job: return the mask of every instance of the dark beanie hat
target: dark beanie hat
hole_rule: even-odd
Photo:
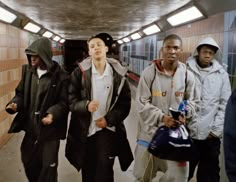
[[[113,38],[111,37],[112,36],[106,33],[99,33],[99,34],[92,36],[88,39],[88,43],[89,42],[93,39],[96,38],[100,38],[102,41],[103,39],[103,41],[107,47],[110,47],[113,43]]]

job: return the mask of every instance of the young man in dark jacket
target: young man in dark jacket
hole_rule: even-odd
[[[231,95],[229,99],[226,107],[225,118],[223,134],[223,142],[225,158],[225,165],[226,173],[230,182],[235,182],[236,180],[236,147],[235,143],[236,139],[236,131],[235,133],[236,127],[236,90],[234,90]]]
[[[27,177],[30,182],[57,182],[58,150],[59,152],[60,139],[65,139],[66,135],[68,110],[68,74],[54,61],[52,61],[52,49],[50,40],[46,38],[40,38],[32,43],[25,51],[28,58],[29,64],[22,66],[22,77],[20,82],[16,89],[16,96],[6,105],[6,111],[11,114],[18,113],[15,118],[11,127],[8,133],[17,132],[21,130],[25,130],[25,135],[21,147],[21,156]]]
[[[71,76],[71,83],[69,86],[69,105],[72,113],[71,118],[66,148],[66,157],[70,162],[78,171],[82,168],[82,178],[83,182],[113,182],[113,167],[115,156],[118,156],[122,170],[126,171],[133,159],[133,156],[126,135],[125,128],[123,122],[129,113],[131,105],[131,95],[129,86],[126,79],[127,69],[121,66],[118,61],[105,56],[108,50],[109,43],[112,39],[109,34],[102,33],[93,37],[88,40],[89,54],[91,56],[80,63],[78,68],[74,70]]]

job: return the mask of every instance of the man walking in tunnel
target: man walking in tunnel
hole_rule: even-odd
[[[163,59],[156,60],[142,72],[142,73],[137,90],[136,97],[137,109],[139,117],[137,143],[135,153],[134,175],[137,181],[144,182],[150,182],[156,175],[157,171],[161,171],[165,174],[161,177],[160,182],[187,182],[188,176],[189,163],[186,161],[179,162],[175,161],[159,159],[148,152],[147,148],[155,132],[160,126],[164,125],[168,127],[175,127],[179,124],[185,122],[185,118],[179,118],[181,122],[174,119],[169,113],[169,108],[171,107],[177,110],[179,105],[184,99],[187,100],[192,107],[192,109],[188,108],[188,118],[192,115],[194,108],[193,98],[194,94],[194,84],[195,84],[193,75],[187,68],[185,64],[179,61],[180,55],[182,51],[182,40],[177,34],[170,34],[163,41],[163,46],[161,51]]]
[[[52,61],[52,48],[50,40],[46,38],[40,38],[32,43],[25,51],[28,59],[29,64],[22,65],[22,78],[16,89],[15,97],[7,104],[6,111],[11,114],[18,113],[15,118],[8,133],[17,132],[24,130],[25,134],[21,147],[21,157],[25,170],[25,172],[29,182],[57,182],[58,150],[59,152],[60,139],[65,139],[67,127],[67,118],[69,109],[68,106],[68,74],[54,61]]]
[[[111,58],[107,58],[106,54],[108,50],[108,46],[112,40],[111,36],[105,33],[102,33],[90,38],[88,42],[89,53],[90,57],[84,60],[71,74],[71,83],[69,86],[69,104],[71,112],[72,112],[67,141],[66,148],[66,157],[70,162],[78,171],[82,168],[82,182],[113,182],[113,167],[115,156],[119,156],[118,157],[122,171],[126,171],[133,160],[133,157],[129,143],[127,139],[126,132],[124,125],[124,119],[128,116],[131,105],[131,94],[127,79],[126,81],[127,68],[123,67],[117,60]]]
[[[193,140],[196,151],[196,158],[190,162],[190,167],[189,180],[193,177],[196,166],[198,165],[197,172],[197,182],[220,182],[220,174],[219,159],[221,140],[223,132],[224,118],[226,105],[231,92],[231,88],[228,75],[224,68],[218,63],[222,61],[221,51],[215,40],[210,37],[207,37],[200,42],[194,52],[194,56],[189,58],[187,61],[188,68],[194,75],[196,82],[195,93],[201,96],[198,104],[201,108],[197,111],[197,115],[189,122],[188,127],[190,130],[190,134]]]

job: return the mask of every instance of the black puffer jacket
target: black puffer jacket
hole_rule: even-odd
[[[51,44],[49,40],[44,38],[41,38],[34,42],[31,46],[26,49],[26,53],[28,58],[29,64],[22,66],[22,78],[16,89],[16,95],[9,103],[13,102],[17,103],[17,111],[18,113],[14,120],[13,125],[17,123],[28,135],[37,139],[46,140],[59,139],[63,139],[66,137],[67,123],[67,119],[69,110],[68,105],[68,88],[69,76],[56,62],[51,60],[52,56]],[[35,55],[39,55],[47,66],[47,72],[39,79],[36,73],[36,69],[30,65],[30,57],[35,54]],[[47,126],[43,125],[41,121],[43,117],[45,117],[47,113],[51,113],[53,116],[53,123]],[[17,132],[20,130],[14,130],[14,128],[10,128],[9,132]]]
[[[87,101],[91,101],[91,59],[89,58],[80,63],[80,68],[75,69],[72,73],[71,78],[71,83],[69,87],[69,104],[71,112],[72,112],[67,141],[66,150],[66,157],[79,171],[84,161],[86,142],[89,128],[91,120],[91,114],[86,107]],[[122,170],[126,170],[132,162],[133,157],[129,143],[127,139],[126,132],[123,121],[128,115],[130,110],[131,104],[131,95],[129,86],[125,76],[127,72],[127,69],[121,66],[116,60],[107,58],[108,63],[110,64],[113,70],[113,87],[114,87],[109,111],[105,117],[107,122],[108,122],[108,126],[115,126],[116,128],[117,144],[118,148],[117,155],[118,155]]]
[[[228,101],[225,114],[224,131],[223,142],[225,157],[225,164],[226,172],[230,182],[235,182],[236,180],[236,147],[235,143],[236,139],[236,96],[236,90],[234,90]]]

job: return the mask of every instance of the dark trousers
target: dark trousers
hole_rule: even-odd
[[[25,171],[27,177],[29,181],[30,182],[57,182],[57,174],[58,158],[58,154],[60,142],[59,140],[46,141],[37,143],[34,139],[28,136],[25,136],[21,145],[21,156]]]
[[[219,172],[220,172],[219,162],[220,146],[221,142],[219,138],[211,137],[213,138],[208,138],[205,140],[197,140],[193,139],[196,154],[195,159],[190,161],[189,178],[188,177],[189,180],[193,177],[196,166],[198,165],[197,176],[197,182],[219,182],[220,178]]]
[[[115,133],[107,129],[103,129],[90,137],[88,139],[87,149],[85,162],[82,168],[82,181],[85,182],[112,182],[114,181],[113,176],[113,166],[115,157],[116,147],[115,149],[116,140]]]

